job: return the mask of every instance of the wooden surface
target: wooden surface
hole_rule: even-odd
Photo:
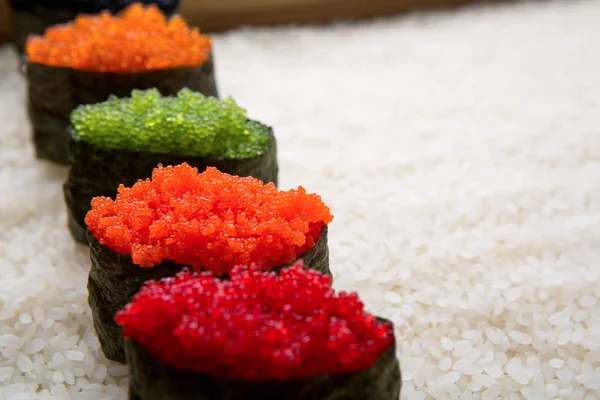
[[[325,22],[335,19],[349,19],[370,17],[400,13],[418,9],[429,9],[443,7],[450,7],[477,2],[477,0],[182,0],[182,12],[189,22],[200,27],[202,31],[209,32],[222,31],[245,25],[268,25],[275,24]],[[0,40],[7,40],[11,33],[8,0],[0,0]]]
[[[364,18],[408,12],[414,10],[420,10],[444,7],[453,7],[477,2],[477,0],[182,0],[182,12],[190,22],[200,27],[202,31],[208,32],[221,31],[244,25],[264,25],[294,23],[305,23],[324,22],[336,19],[347,19]]]
[[[11,35],[10,16],[8,2],[8,0],[0,0],[0,43],[1,43],[9,39]]]

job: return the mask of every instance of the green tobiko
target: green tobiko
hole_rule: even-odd
[[[248,158],[263,154],[269,146],[269,128],[257,122],[248,120],[245,110],[241,108],[230,98],[222,100],[183,88],[175,97],[163,97],[157,89],[133,90],[130,98],[119,98],[112,96],[105,102],[80,106],[71,113],[71,121],[74,136],[96,146],[127,150],[180,155],[203,156],[226,158]]]

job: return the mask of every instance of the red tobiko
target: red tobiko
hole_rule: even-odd
[[[253,381],[302,379],[328,374],[350,373],[371,367],[378,358],[389,349],[394,340],[393,326],[365,312],[363,304],[356,293],[336,293],[330,286],[330,277],[305,268],[301,261],[282,271],[279,276],[272,272],[263,272],[255,266],[234,268],[230,274],[230,280],[220,280],[208,272],[196,273],[185,271],[175,277],[146,283],[130,304],[116,315],[116,321],[123,329],[123,335],[136,341],[158,360],[174,368],[216,376]]]

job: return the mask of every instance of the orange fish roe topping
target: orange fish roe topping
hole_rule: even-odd
[[[151,267],[165,260],[212,271],[216,275],[227,273],[235,266],[254,263],[263,270],[290,263],[314,247],[321,234],[323,227],[334,219],[329,209],[317,194],[307,194],[304,188],[280,192],[272,183],[266,184],[255,178],[243,178],[222,173],[212,166],[199,175],[197,169],[185,163],[175,167],[159,165],[153,172],[152,179],[140,180],[130,188],[120,186],[115,200],[105,197],[95,197],[85,220],[89,230],[100,243],[122,254],[130,254],[134,263],[144,267]]]
[[[195,67],[204,63],[211,53],[212,41],[210,37],[201,35],[197,28],[190,28],[181,16],[174,16],[169,21],[156,5],[144,6],[138,3],[130,6],[116,17],[107,12],[103,12],[97,15],[80,15],[72,22],[62,25],[57,25],[47,29],[44,36],[30,36],[25,47],[29,62],[58,67],[65,67],[85,71],[108,72],[137,72],[180,67]]]

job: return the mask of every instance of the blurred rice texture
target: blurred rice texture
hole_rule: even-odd
[[[365,18],[407,12],[413,10],[418,10],[446,7],[452,7],[475,2],[479,0],[182,0],[182,12],[191,23],[198,26],[205,32],[215,32],[222,31],[245,25],[265,25],[295,23],[307,23],[324,22],[335,19],[344,19]],[[11,33],[10,16],[8,0],[0,0],[0,42],[4,42],[10,39]]]

